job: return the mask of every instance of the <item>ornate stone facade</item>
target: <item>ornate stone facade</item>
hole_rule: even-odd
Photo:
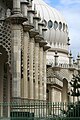
[[[67,93],[68,93],[69,89],[68,84],[71,79],[74,72],[77,73],[80,69],[79,70],[80,64],[80,58],[78,55],[77,63],[72,63],[72,58],[71,53],[68,59],[68,53],[70,52],[63,51],[65,50],[61,48],[61,51],[57,49],[57,52],[55,52],[54,47],[50,49],[52,45],[50,46],[49,40],[46,40],[45,35],[47,28],[44,23],[46,23],[41,19],[40,15],[33,5],[32,0],[10,0],[11,4],[11,7],[8,0],[5,2],[1,0],[0,13],[0,102],[9,102],[14,100],[14,101],[23,99],[44,100],[50,101],[53,102],[59,102],[64,101],[62,102],[67,102],[73,98],[69,97]],[[62,56],[68,61],[69,59],[69,62],[63,64],[62,61],[59,65],[59,57],[58,55],[65,53],[65,52],[67,53]],[[4,109],[0,108],[0,115],[3,116],[3,110]],[[53,56],[54,59],[50,58],[49,59],[49,55]],[[58,43],[58,47],[62,47],[60,45]],[[48,58],[48,62],[46,58],[46,56]],[[51,21],[49,21],[50,25]],[[59,52],[63,52],[61,53],[59,54]]]

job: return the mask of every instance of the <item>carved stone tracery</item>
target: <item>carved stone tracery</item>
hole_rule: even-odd
[[[7,61],[10,66],[11,62],[11,31],[10,24],[5,22],[6,21],[0,21],[0,46],[3,46],[3,49],[4,47],[7,52],[8,56],[8,61]]]

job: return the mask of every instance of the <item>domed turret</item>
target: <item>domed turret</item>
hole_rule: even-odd
[[[66,63],[68,63],[69,62],[68,57],[68,27],[66,22],[62,15],[54,8],[53,8],[48,5],[42,0],[33,0],[33,6],[37,6],[36,7],[37,12],[40,12],[40,14],[42,22],[44,22],[44,23],[47,28],[47,30],[45,34],[45,38],[50,45],[51,47],[48,52],[47,55],[47,63],[54,63],[54,59],[55,51],[57,51],[59,56],[59,64]]]
[[[37,11],[41,12],[40,13],[40,17],[41,15],[42,20],[47,28],[47,31],[45,35],[46,40],[50,43],[51,46],[52,47],[50,48],[54,50],[58,48],[59,51],[60,49],[60,51],[64,49],[65,52],[67,52],[68,46],[67,48],[68,33],[68,29],[67,24],[65,20],[62,16],[56,9],[49,6],[42,0],[33,0],[33,3],[36,7]]]

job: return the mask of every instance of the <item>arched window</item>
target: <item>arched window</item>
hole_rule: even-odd
[[[47,22],[44,18],[42,21],[42,22],[46,28],[47,25]]]
[[[58,27],[58,22],[56,20],[54,23],[54,29],[56,30]]]
[[[63,31],[65,31],[65,23],[63,23]]]
[[[59,22],[59,30],[63,29],[62,28],[62,24],[63,23]]]
[[[48,22],[48,27],[50,30],[53,26],[53,23],[50,19]]]

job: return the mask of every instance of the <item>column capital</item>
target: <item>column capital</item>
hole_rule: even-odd
[[[34,28],[34,26],[29,24],[28,22],[24,22],[23,25],[23,29],[26,33],[27,32]]]
[[[39,42],[38,43],[43,40],[44,40],[43,36],[39,35],[36,35],[35,38],[35,42]]]
[[[29,31],[31,39],[32,38],[34,38],[37,34],[38,36],[39,32],[34,30],[35,29],[33,29]]]
[[[47,44],[47,40],[46,42],[44,39],[40,41],[40,46],[43,47]]]
[[[6,18],[6,21],[11,22],[13,24],[21,24],[28,19],[24,17],[23,16],[20,12],[20,14],[16,14],[9,16],[11,17]]]

